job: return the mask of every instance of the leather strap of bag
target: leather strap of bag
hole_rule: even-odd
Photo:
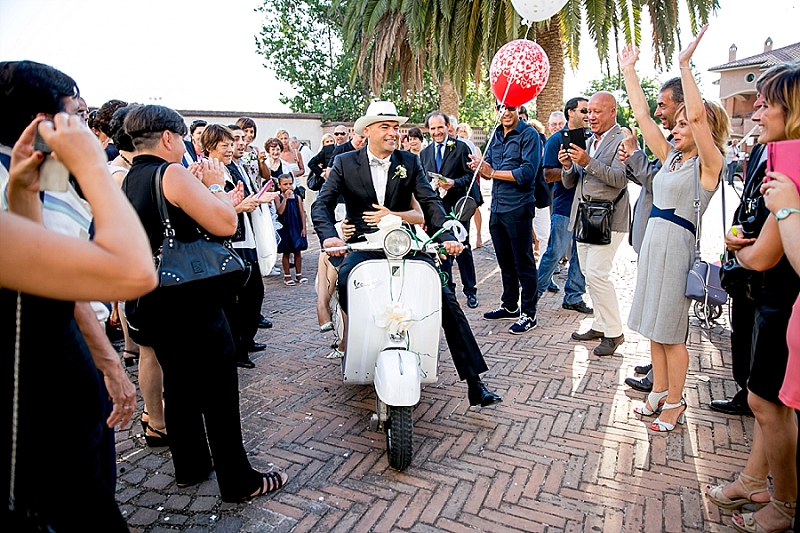
[[[171,225],[162,186],[163,174],[170,163],[164,163],[158,167],[156,173],[154,182],[155,192],[155,198],[157,206],[162,222],[165,226],[164,235],[167,239],[175,236],[175,232]]]
[[[695,158],[693,168],[695,191],[694,203],[695,221],[695,262],[699,262],[701,257],[700,242],[701,237],[700,216],[700,203],[699,178],[697,164],[697,158]]]
[[[621,199],[625,193],[628,187],[623,187],[617,197],[612,201],[612,205],[611,208],[613,212],[617,204]],[[580,198],[581,202],[585,202],[585,198],[583,192],[583,181],[581,178],[580,187]],[[594,199],[590,201],[595,201]],[[603,199],[599,201],[604,201]]]

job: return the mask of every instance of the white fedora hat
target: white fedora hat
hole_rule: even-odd
[[[362,135],[364,128],[376,122],[391,121],[396,121],[401,125],[408,121],[408,117],[398,116],[395,105],[389,101],[374,101],[368,107],[365,116],[360,117],[355,123],[353,128],[356,133]]]

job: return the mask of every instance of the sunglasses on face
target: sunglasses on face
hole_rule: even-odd
[[[337,136],[343,136],[347,134],[344,132],[334,132],[334,135]]]
[[[517,110],[517,106],[511,106],[499,105],[495,108],[499,111],[509,111],[513,112]]]
[[[589,111],[588,108],[583,108],[578,111],[583,114],[588,114]]]

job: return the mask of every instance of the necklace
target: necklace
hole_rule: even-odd
[[[674,171],[681,166],[682,166],[683,153],[682,152],[678,152],[678,156],[674,159],[670,165],[670,172]]]

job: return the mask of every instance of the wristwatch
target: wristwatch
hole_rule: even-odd
[[[775,216],[777,221],[781,221],[789,216],[794,213],[800,213],[800,209],[794,208],[782,208],[778,210]]]
[[[213,184],[208,187],[210,192],[214,193],[223,192],[224,192],[224,189],[218,184]]]

